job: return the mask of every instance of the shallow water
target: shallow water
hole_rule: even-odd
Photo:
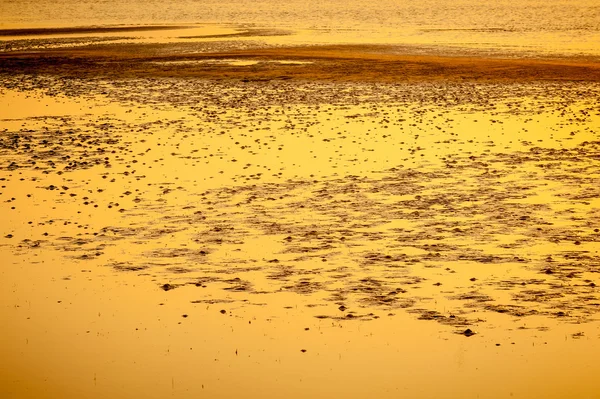
[[[598,67],[600,8],[594,1],[497,2],[459,1],[308,2],[82,1],[49,2],[16,0],[0,2],[0,279],[0,335],[0,398],[240,397],[587,398],[597,395],[599,342],[600,202],[600,71]]]
[[[146,397],[205,395],[212,397],[251,396],[344,396],[417,397],[586,397],[593,393],[598,349],[597,289],[599,225],[598,86],[592,83],[448,84],[373,84],[318,82],[232,82],[147,79],[124,81],[19,77],[4,77],[4,88],[19,80],[19,90],[2,90],[2,238],[3,280],[11,283],[2,293],[2,318],[8,345],[1,348],[12,367],[1,376],[4,393],[18,397],[130,397],[132,390]]]
[[[286,44],[327,43],[379,43],[445,47],[491,53],[503,53],[534,56],[548,55],[600,56],[600,6],[595,0],[550,0],[504,1],[484,2],[476,0],[380,1],[375,2],[351,1],[244,1],[213,1],[177,0],[168,2],[111,0],[102,2],[71,0],[61,1],[60,8],[52,1],[11,0],[0,3],[0,13],[3,17],[0,29],[69,26],[164,24],[215,24],[244,29],[253,28],[281,29],[293,34],[283,37]]]

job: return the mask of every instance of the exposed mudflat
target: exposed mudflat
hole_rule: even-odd
[[[166,44],[87,44],[74,48],[0,52],[0,253],[5,260],[3,276],[19,282],[3,292],[3,318],[25,317],[28,275],[52,303],[75,302],[94,291],[108,297],[128,286],[123,296],[140,295],[129,307],[136,332],[159,319],[156,345],[171,345],[171,328],[203,317],[214,335],[277,321],[240,346],[264,350],[252,353],[260,368],[277,357],[267,348],[309,357],[318,346],[323,368],[334,357],[363,352],[366,333],[383,343],[372,352],[381,355],[391,347],[410,353],[408,342],[422,350],[442,351],[445,343],[460,352],[465,340],[477,343],[478,362],[443,368],[450,377],[460,382],[481,366],[480,381],[494,381],[494,368],[484,369],[481,364],[497,362],[500,369],[525,367],[519,355],[548,362],[543,349],[513,349],[521,344],[555,345],[556,353],[597,353],[600,256],[600,67],[594,61],[578,59],[519,59],[408,54],[389,46],[321,46],[241,48],[238,42],[180,45],[175,52]],[[455,391],[490,398],[529,392],[515,383],[492,393],[481,384]],[[245,390],[223,385],[223,373],[204,379],[213,396],[231,397]],[[319,382],[302,389],[282,374],[272,372],[291,395],[316,394]],[[204,337],[205,352],[213,345],[237,359],[239,345]],[[202,327],[191,325],[185,334],[172,332],[179,344],[191,346]],[[535,392],[559,397],[573,387],[550,385]],[[181,395],[174,379],[155,392]],[[392,358],[367,366],[388,375]],[[442,392],[407,387],[410,398]],[[105,322],[97,334],[109,334],[119,323]],[[81,333],[94,331],[94,324],[82,316]],[[189,394],[204,390],[183,376]],[[331,391],[344,392],[341,372]],[[297,336],[317,329],[321,335],[308,340]],[[317,364],[301,360],[296,374]],[[130,344],[136,340],[124,333],[113,333]],[[568,346],[584,338],[589,348]],[[412,369],[419,356],[417,352],[404,367]],[[328,352],[339,340],[349,346]],[[353,379],[352,361],[342,366]],[[397,392],[384,390],[381,397],[396,397]],[[119,396],[109,385],[101,393]],[[348,381],[348,392],[356,392],[356,383]],[[582,358],[574,358],[564,364],[567,369]],[[497,353],[507,345],[513,355]],[[119,306],[95,304],[99,310]],[[414,379],[424,385],[426,373]],[[238,39],[240,33],[222,33]]]
[[[43,51],[43,58],[38,50],[28,52],[27,47],[37,43],[18,41],[5,47],[18,51],[0,52],[1,71],[7,72],[16,68],[32,73],[48,73],[79,77],[100,75],[106,78],[141,77],[166,77],[241,80],[245,81],[284,80],[292,79],[318,81],[383,82],[461,81],[501,82],[524,81],[577,81],[600,82],[600,67],[597,61],[584,58],[572,58],[514,59],[509,56],[485,57],[481,55],[457,55],[456,51],[446,50],[437,55],[426,48],[414,46],[356,45],[291,46],[275,45],[269,48],[257,43],[225,40],[245,36],[252,37],[285,35],[285,32],[247,32],[193,37],[205,41],[200,43],[194,41],[178,43],[174,50],[172,43],[144,44],[136,43],[102,44],[107,39],[93,38],[73,48],[74,41],[66,42],[71,48],[60,47]],[[207,37],[223,39],[206,41]]]
[[[105,100],[144,103],[140,95],[155,97],[156,117],[130,108],[128,118],[91,113],[74,116],[18,118],[19,128],[6,128],[2,138],[4,214],[42,212],[26,230],[17,223],[5,225],[4,240],[19,252],[58,250],[77,260],[154,276],[159,284],[215,285],[224,291],[218,297],[247,301],[284,292],[315,295],[317,317],[369,316],[402,308],[453,326],[484,322],[486,312],[507,313],[518,317],[541,315],[581,322],[594,317],[599,303],[595,295],[599,239],[598,185],[600,148],[593,122],[599,111],[589,99],[597,96],[597,88],[589,85],[562,86],[560,99],[553,96],[552,87],[539,83],[511,88],[516,94],[532,91],[547,98],[510,98],[496,86],[470,85],[337,85],[329,83],[192,83],[157,79],[122,83]],[[63,92],[90,90],[81,82],[58,83],[44,85]],[[426,303],[444,298],[446,314],[432,314]],[[70,210],[67,215],[53,215],[55,206]],[[337,306],[332,313],[320,309],[331,302]]]

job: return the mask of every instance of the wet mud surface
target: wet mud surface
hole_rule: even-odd
[[[19,71],[30,74],[48,74],[80,78],[101,76],[106,79],[169,77],[173,78],[245,81],[292,80],[359,82],[483,81],[488,82],[535,81],[575,81],[596,82],[600,80],[599,58],[592,52],[566,53],[536,52],[526,48],[514,49],[510,46],[473,47],[466,43],[431,44],[400,40],[387,43],[380,37],[336,36],[316,28],[304,30],[233,24],[190,24],[186,25],[111,25],[110,26],[0,29],[0,73]]]
[[[146,78],[111,80],[3,74],[4,95],[38,98],[81,105],[76,111],[4,118],[0,146],[2,228],[0,246],[20,256],[44,257],[53,252],[76,270],[103,268],[152,280],[158,290],[170,292],[186,286],[190,304],[233,304],[244,307],[297,307],[297,296],[315,319],[372,320],[406,311],[418,320],[439,322],[451,331],[468,336],[491,319],[496,328],[514,328],[514,322],[533,319],[547,323],[585,323],[597,319],[600,225],[600,159],[598,85],[594,83],[513,82],[509,84],[455,83],[416,83],[228,81]]]
[[[0,375],[0,397],[159,397],[339,397],[554,398],[594,396],[597,371],[600,249],[600,70],[595,47],[587,53],[562,46],[567,55],[538,48],[531,41],[507,46],[465,43],[451,31],[441,33],[447,45],[398,40],[389,44],[384,34],[364,32],[222,24],[68,27],[0,31],[0,280],[0,324],[4,325],[0,355],[8,365]],[[508,32],[472,31],[495,36]]]
[[[283,43],[262,43],[258,40],[263,36],[286,37],[290,32],[254,30],[213,36],[209,35],[192,37],[200,41],[149,44],[124,41],[117,44],[107,42],[106,38],[91,37],[84,40],[62,39],[64,45],[44,50],[41,58],[39,49],[50,44],[46,39],[6,41],[0,54],[0,73],[17,69],[28,73],[51,74],[74,77],[95,76],[117,79],[125,77],[170,77],[243,81],[289,80],[375,82],[468,81],[500,82],[523,81],[600,81],[600,69],[597,60],[584,58],[554,58],[524,59],[505,54],[494,57],[478,55],[457,55],[456,50],[440,50],[436,53],[426,47],[410,46],[354,45],[287,46]],[[240,37],[247,37],[245,41],[233,40]]]
[[[166,30],[183,29],[187,26],[151,25],[144,25],[142,26],[108,26],[86,27],[43,28],[27,28],[5,29],[0,29],[0,36],[4,37],[21,36],[59,35],[76,35],[93,33],[98,34],[120,32],[134,32],[153,31]]]

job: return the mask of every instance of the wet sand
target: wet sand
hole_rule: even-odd
[[[16,69],[23,69],[32,73],[58,73],[66,75],[100,75],[107,78],[138,77],[167,77],[213,79],[256,80],[286,80],[290,79],[365,82],[444,81],[570,81],[600,82],[600,64],[586,59],[521,59],[457,56],[417,55],[419,48],[367,45],[310,46],[303,47],[255,49],[214,52],[209,49],[198,48],[197,44],[180,45],[174,53],[171,45],[107,45],[97,44],[89,48],[45,51],[0,53],[1,64],[4,72]],[[239,34],[224,35],[225,38]]]
[[[0,29],[0,37],[9,37],[14,36],[18,37],[25,36],[66,35],[64,34],[73,35],[87,34],[92,33],[101,34],[117,32],[135,32],[154,31],[165,30],[184,29],[188,27],[184,26],[164,25],[146,26],[111,26],[89,27],[74,27],[52,28],[26,28],[4,29]]]
[[[245,49],[231,37],[227,43],[149,44],[93,44],[71,49],[0,52],[1,113],[0,170],[0,255],[4,260],[1,317],[7,339],[0,352],[12,367],[0,379],[4,393],[18,397],[130,397],[133,391],[145,397],[189,396],[314,397],[584,397],[595,394],[599,330],[597,321],[600,224],[600,112],[597,62],[583,59],[518,59],[431,54],[390,46],[267,46]]]

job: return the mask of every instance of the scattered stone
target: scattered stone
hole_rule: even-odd
[[[468,328],[469,329],[464,330],[462,333],[462,335],[466,335],[464,336],[468,337],[472,336],[476,334],[475,332]]]
[[[166,283],[161,286],[161,289],[165,290],[163,291],[168,291],[176,288],[177,287],[171,284]]]

